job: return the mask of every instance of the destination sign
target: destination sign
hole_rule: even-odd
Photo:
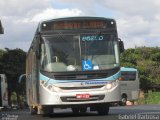
[[[115,27],[115,23],[114,25],[112,20],[112,23],[111,21],[99,20],[70,20],[66,21],[65,20],[61,21],[51,21],[42,23],[42,27],[41,25],[42,31],[57,30],[70,30],[74,29],[72,30],[79,29],[105,29],[109,27],[112,28],[110,27]]]
[[[99,28],[105,28],[106,26],[104,21],[73,21],[75,22],[72,21],[70,22],[58,22],[54,24],[53,23],[53,27],[52,25],[53,29],[84,29]]]

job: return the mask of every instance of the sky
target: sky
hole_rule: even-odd
[[[43,20],[50,19],[66,17],[81,16],[93,16],[111,18],[115,19],[117,23],[118,33],[119,38],[121,38],[124,43],[125,48],[133,48],[141,46],[156,47],[160,47],[160,0],[0,0],[0,19],[4,28],[4,34],[2,35],[0,34],[0,49],[8,48],[12,49],[19,48],[23,49],[24,51],[28,51],[37,27],[39,22]]]

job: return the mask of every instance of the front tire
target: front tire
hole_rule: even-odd
[[[86,113],[87,111],[87,107],[83,107],[85,108],[80,108],[80,113]]]
[[[80,110],[79,108],[72,108],[72,112],[75,114],[78,114]]]
[[[102,105],[98,106],[97,110],[99,115],[108,115],[109,111],[109,104],[104,104],[106,105]]]
[[[122,95],[120,103],[121,106],[126,106],[127,98],[127,96],[126,95]]]
[[[53,112],[53,107],[49,106],[43,106],[42,109],[44,118],[45,117],[46,117],[50,116]]]

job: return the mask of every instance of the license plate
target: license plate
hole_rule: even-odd
[[[79,99],[89,99],[90,98],[90,94],[76,94],[76,98]]]

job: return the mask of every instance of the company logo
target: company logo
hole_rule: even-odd
[[[109,82],[105,81],[90,81],[86,82],[81,82],[81,85],[92,85],[103,84],[107,84]]]

